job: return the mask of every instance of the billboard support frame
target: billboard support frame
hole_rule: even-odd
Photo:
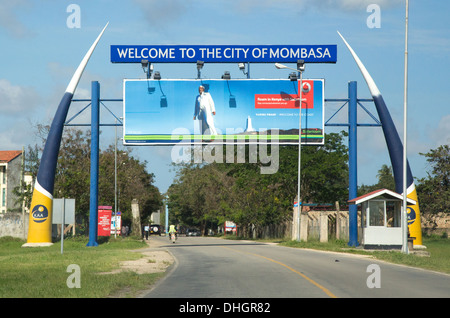
[[[353,199],[357,190],[357,161],[353,159],[357,157],[357,127],[381,127],[381,124],[377,118],[368,111],[361,102],[373,102],[373,99],[361,98],[357,98],[357,84],[354,80],[348,83],[348,98],[340,99],[324,99],[325,104],[332,102],[342,102],[344,103],[329,119],[324,122],[324,127],[347,127],[352,132],[353,138],[350,138],[350,132],[349,135],[349,158],[354,158],[349,161],[349,200]],[[349,234],[348,246],[358,246],[359,244],[357,238],[357,213],[352,211]],[[348,111],[348,123],[330,123],[331,119],[348,104],[352,104]],[[91,124],[71,124],[70,122],[92,104],[92,99],[74,99],[73,102],[91,102],[65,123],[65,126],[91,126]],[[373,119],[374,123],[359,123],[356,121],[357,117],[357,111],[358,105]],[[110,126],[112,127],[123,126],[123,124],[119,117],[113,114],[113,116],[120,122],[113,124],[103,124],[98,121],[97,126]],[[98,92],[98,103],[106,107],[102,102],[123,102],[123,99],[100,99],[100,92]],[[91,192],[90,196],[94,196],[95,194]],[[100,151],[98,149],[93,151]]]
[[[100,85],[98,81],[91,81],[91,99],[73,99],[72,102],[89,102],[86,106],[64,123],[64,126],[75,127],[90,126],[92,134],[91,141],[91,150],[90,201],[89,232],[89,239],[87,246],[93,247],[98,246],[97,238],[98,230],[97,226],[98,220],[98,169],[99,147],[99,129],[101,126],[114,127],[118,127],[123,126],[122,120],[111,111],[103,102],[123,102],[123,99],[100,99]],[[72,124],[71,122],[85,111],[85,110],[91,106],[91,123],[81,124]],[[106,110],[115,118],[116,122],[113,124],[102,124],[100,121],[100,105],[103,105]],[[117,208],[116,206],[115,209],[114,216],[116,216]]]
[[[349,134],[348,138],[349,150],[349,201],[357,197],[357,146],[357,127],[381,127],[382,125],[379,120],[362,105],[362,102],[374,102],[374,99],[358,99],[357,94],[357,81],[350,81],[348,84],[348,98],[344,99],[325,99],[325,102],[345,102],[324,124],[325,127],[347,127]],[[348,246],[353,247],[359,246],[358,238],[357,205],[349,205],[349,239]],[[348,123],[329,123],[332,118],[348,103]],[[373,119],[375,123],[357,123],[357,111],[358,105],[363,108],[368,115]]]

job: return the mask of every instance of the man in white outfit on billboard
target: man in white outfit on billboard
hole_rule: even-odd
[[[210,94],[206,92],[204,86],[199,86],[199,94],[196,99],[195,105],[194,120],[199,118],[200,131],[204,134],[209,128],[209,135],[217,135],[217,132],[214,123],[213,115],[216,115],[214,102]]]

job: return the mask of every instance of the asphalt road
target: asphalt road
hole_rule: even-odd
[[[167,276],[163,279],[144,297],[149,298],[375,298],[379,297],[388,298],[450,298],[450,275],[386,263],[366,257],[347,254],[290,248],[269,244],[246,241],[225,240],[216,238],[190,237],[179,237],[174,245],[167,238],[151,236],[150,239],[175,256],[176,261]]]

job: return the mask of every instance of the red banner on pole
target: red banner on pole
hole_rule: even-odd
[[[99,206],[98,209],[98,236],[110,236],[111,234],[111,221],[112,207],[106,206]]]

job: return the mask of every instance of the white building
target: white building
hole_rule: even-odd
[[[22,174],[22,151],[16,151],[0,151],[0,213],[4,213],[13,209],[18,209],[22,210],[20,206],[15,205],[17,198],[13,193],[14,188],[20,185]]]
[[[380,189],[348,201],[351,204],[361,204],[361,221],[362,235],[361,242],[364,248],[370,249],[374,248],[395,249],[401,249],[402,247],[404,238],[401,219],[403,200],[403,195],[399,194],[387,189]],[[407,197],[407,203],[414,206],[417,202]]]

